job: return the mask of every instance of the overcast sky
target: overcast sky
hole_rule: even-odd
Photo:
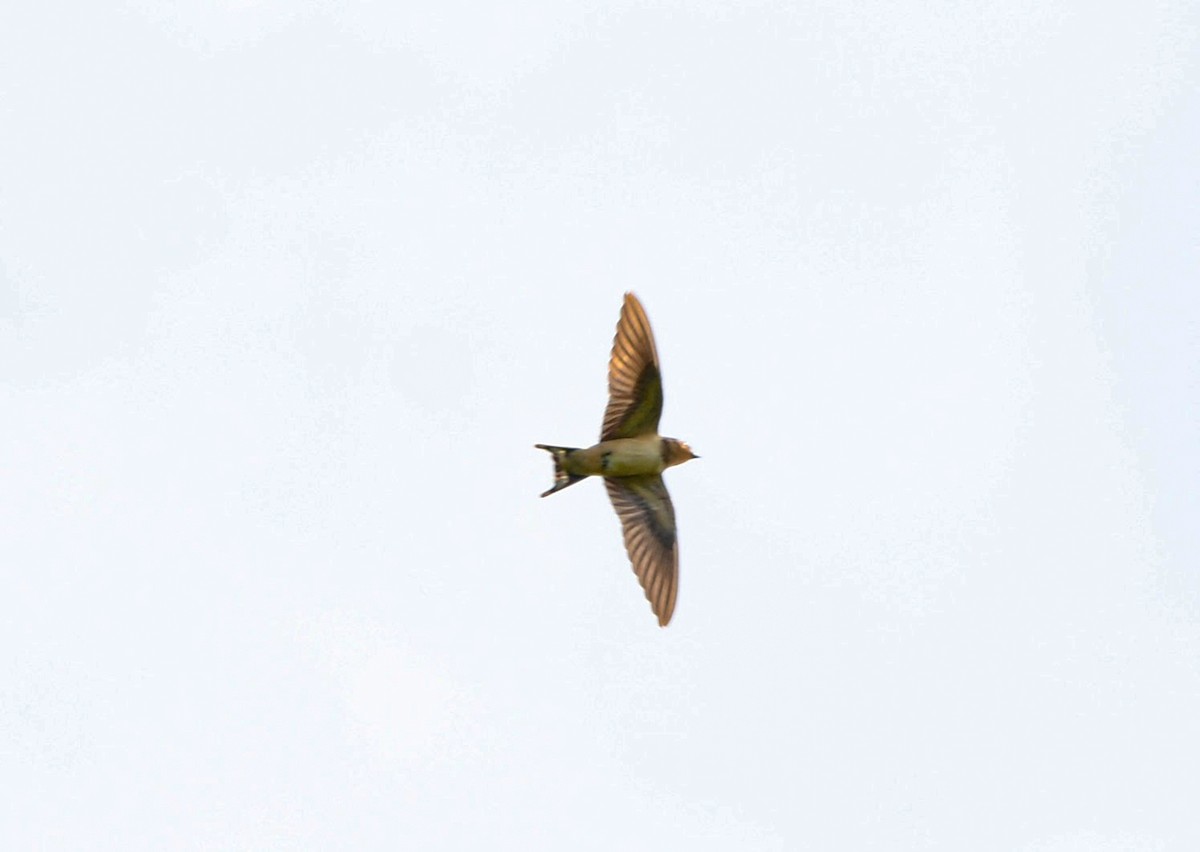
[[[813,3],[558,2],[399,4],[279,0],[89,3],[8,4],[0,14],[0,782],[0,836],[8,849],[228,849],[1183,850],[1200,849],[1200,171],[1200,12],[1195,2]],[[541,501],[552,467],[535,442],[586,446],[599,435],[611,338],[626,289],[638,293],[656,331],[665,384],[664,433],[689,441],[703,459],[667,473],[680,527],[681,589],[672,625],[659,629],[630,569],[604,488],[590,481]]]

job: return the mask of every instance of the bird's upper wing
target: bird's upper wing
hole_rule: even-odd
[[[601,434],[601,441],[656,433],[663,406],[663,392],[655,344],[648,318],[634,293],[626,293],[613,345],[609,367],[609,400],[604,417]]]
[[[635,573],[661,626],[666,626],[672,616],[678,589],[678,552],[675,517],[671,500],[661,475],[606,478],[605,482],[610,499],[623,526],[624,542]]]

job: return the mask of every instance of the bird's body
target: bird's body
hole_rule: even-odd
[[[555,467],[555,485],[540,496],[545,497],[590,476],[603,476],[610,499],[622,523],[626,548],[634,569],[662,626],[668,623],[673,612],[678,586],[678,550],[673,506],[661,476],[663,470],[696,457],[686,443],[658,435],[663,396],[656,349],[647,316],[636,296],[627,292],[615,338],[609,366],[609,402],[605,412],[600,442],[586,449],[537,444],[552,454]]]
[[[564,467],[568,473],[583,476],[593,476],[618,477],[661,473],[666,468],[666,440],[652,434],[631,438],[620,438],[601,442],[588,448],[575,450],[569,453],[564,461]]]

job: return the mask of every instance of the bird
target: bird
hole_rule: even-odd
[[[662,377],[654,338],[645,309],[633,292],[625,293],[608,366],[608,402],[604,413],[599,443],[585,449],[536,443],[534,447],[550,452],[554,466],[554,486],[539,496],[544,498],[591,476],[603,476],[609,497],[622,526],[624,543],[630,562],[661,628],[667,626],[673,614],[677,598],[679,553],[674,508],[661,473],[666,469],[698,457],[685,442],[657,434],[663,405]]]

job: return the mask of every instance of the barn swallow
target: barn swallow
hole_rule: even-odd
[[[672,617],[678,589],[678,549],[674,508],[661,475],[663,470],[697,457],[686,443],[657,434],[664,399],[656,346],[647,316],[637,297],[630,291],[625,296],[613,344],[608,371],[609,400],[604,415],[599,443],[585,449],[539,444],[534,445],[551,453],[554,465],[554,486],[540,496],[545,497],[590,476],[604,476],[607,492],[623,528],[624,543],[634,571],[661,626],[666,626]]]

